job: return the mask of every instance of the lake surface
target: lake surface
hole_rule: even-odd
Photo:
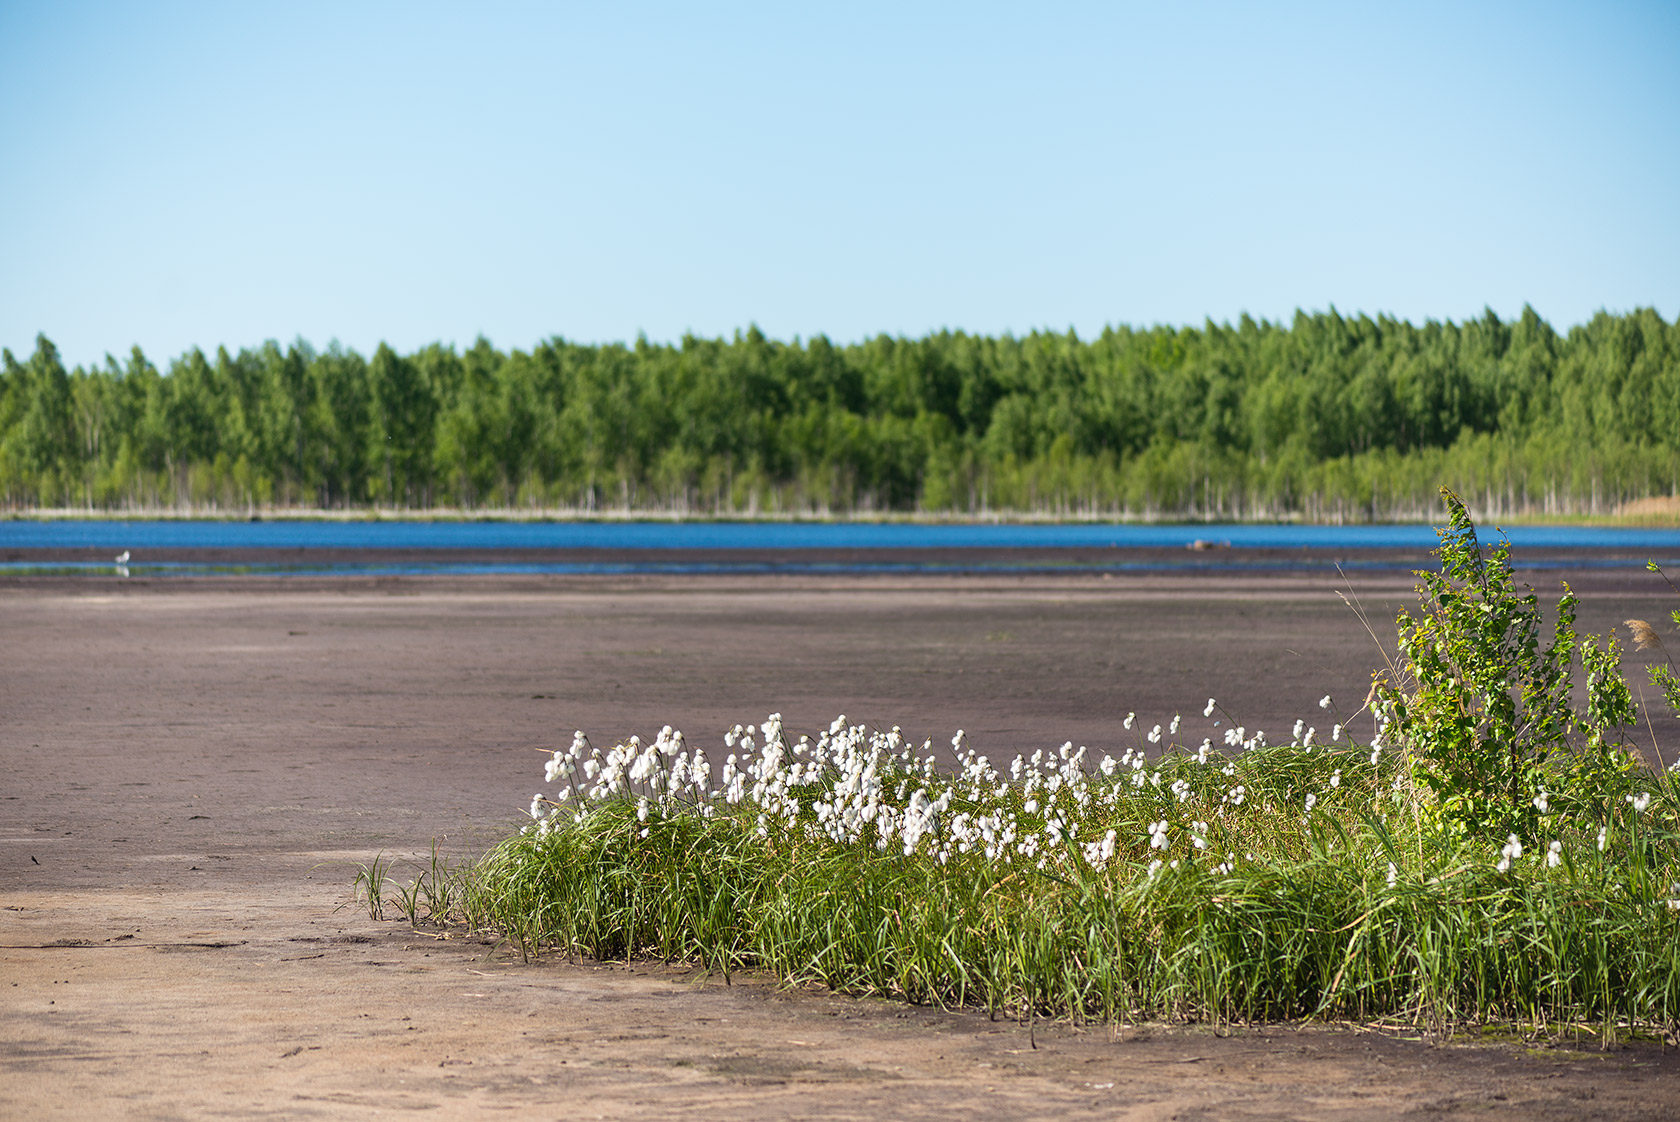
[[[1168,524],[945,524],[838,522],[173,521],[0,521],[0,550],[23,551],[0,561],[0,573],[111,573],[112,563],[75,554],[130,552],[129,573],[180,577],[220,573],[318,574],[489,573],[922,572],[1328,568],[1414,568],[1439,539],[1428,525]],[[1669,565],[1680,555],[1680,529],[1517,526],[1508,531],[1519,564],[1547,567],[1549,551],[1565,551],[1572,567],[1632,567],[1648,556]],[[1258,556],[1245,551],[1302,551],[1298,559]],[[181,556],[183,551],[221,551],[220,559]],[[1497,532],[1487,529],[1483,541],[1497,540]],[[615,556],[578,556],[592,550]]]
[[[1438,543],[1434,529],[1426,525],[1163,524],[947,524],[822,522],[636,522],[162,521],[0,521],[0,548],[141,550],[154,548],[387,550],[400,549],[473,550],[523,549],[694,550],[1185,548],[1200,540],[1241,549],[1430,549]],[[1581,526],[1517,526],[1507,531],[1515,549],[1624,549],[1680,550],[1680,529],[1604,528]],[[1483,539],[1497,541],[1497,533],[1487,530]]]

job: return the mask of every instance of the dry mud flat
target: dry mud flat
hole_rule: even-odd
[[[472,942],[440,941],[331,910],[338,884],[299,887],[291,878],[232,893],[201,888],[151,892],[23,893],[4,923],[1,1114],[9,1118],[289,1118],[381,1116],[478,1117],[505,1110],[530,1118],[1028,1118],[1209,1119],[1441,1117],[1672,1118],[1680,1100],[1674,1052],[1439,1046],[1340,1028],[1249,1028],[1225,1037],[1185,1028],[1036,1026],[812,992],[781,992],[761,981],[712,979],[662,968],[588,965],[550,956],[529,965]],[[21,950],[58,939],[90,940],[81,946]]]
[[[1320,576],[1215,577],[769,578],[107,582],[13,581],[0,594],[0,1118],[370,1117],[415,1110],[446,1118],[515,1110],[535,1118],[832,1117],[1372,1118],[1377,1117],[1671,1118],[1680,1116],[1680,1057],[1653,1046],[1442,1045],[1347,1027],[1245,1027],[1223,1037],[1199,1028],[1038,1026],[721,979],[661,967],[518,960],[503,947],[428,937],[345,908],[355,867],[377,852],[422,857],[435,837],[455,854],[475,853],[511,828],[540,778],[538,749],[583,728],[599,741],[674,723],[701,744],[778,708],[794,730],[816,729],[838,713],[945,741],[958,725],[994,756],[1073,740],[1099,749],[1128,743],[1118,723],[1130,709],[1149,721],[1195,712],[1212,692],[1249,724],[1283,732],[1325,692],[1358,700],[1380,653]],[[1663,614],[1667,601],[1637,573],[1578,573],[1584,628]],[[1355,586],[1383,637],[1411,582],[1390,574]]]

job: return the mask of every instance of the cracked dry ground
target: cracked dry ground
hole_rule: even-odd
[[[1680,1059],[1654,1046],[1438,1044],[1344,1026],[1239,1028],[1225,1037],[1195,1026],[1036,1026],[686,972],[662,966],[535,960],[457,934],[443,941],[344,907],[357,865],[382,852],[422,859],[435,837],[453,855],[474,854],[510,828],[541,777],[539,749],[584,728],[599,740],[674,724],[703,739],[779,708],[793,729],[824,725],[837,713],[944,741],[960,725],[982,751],[1115,741],[1122,715],[1193,710],[1212,692],[1254,726],[1285,729],[1325,691],[1361,696],[1378,653],[1325,582],[1285,577],[1240,579],[481,581],[15,584],[0,589],[0,1118],[478,1117],[503,1110],[531,1118],[1383,1118],[1670,1118],[1680,1116]],[[1661,613],[1662,602],[1636,582],[1582,575],[1584,626]],[[1409,597],[1409,580],[1367,579],[1358,589],[1378,622]]]

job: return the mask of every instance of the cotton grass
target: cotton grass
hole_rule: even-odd
[[[599,750],[581,734],[546,762],[550,792],[533,801],[531,825],[486,857],[473,879],[472,912],[529,951],[549,947],[599,958],[653,957],[696,962],[723,972],[764,969],[784,980],[1016,1015],[1253,1020],[1317,1016],[1425,1024],[1628,1025],[1672,1031],[1680,1004],[1680,863],[1674,774],[1635,773],[1627,797],[1595,806],[1549,797],[1538,819],[1543,835],[1486,841],[1433,828],[1403,751],[1372,751],[1367,744],[1267,744],[1262,733],[1233,730],[1233,756],[1173,743],[1150,755],[1146,738],[1114,755],[1066,744],[997,766],[956,734],[953,768],[936,768],[931,745],[838,719],[815,737],[790,735],[775,715],[725,736],[719,765],[673,730]]]

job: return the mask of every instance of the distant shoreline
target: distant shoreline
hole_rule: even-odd
[[[1125,513],[1038,513],[1027,511],[947,512],[701,512],[646,509],[591,510],[566,508],[519,509],[258,507],[245,509],[159,507],[110,510],[91,508],[32,508],[0,510],[0,521],[340,522],[535,523],[727,523],[973,525],[1139,525],[1182,526],[1287,525],[1346,526],[1373,525],[1436,525],[1436,519],[1342,520],[1311,519],[1304,516],[1240,519]],[[1611,514],[1510,514],[1481,519],[1489,525],[1571,526],[1621,528],[1680,527],[1680,497],[1636,501]]]

